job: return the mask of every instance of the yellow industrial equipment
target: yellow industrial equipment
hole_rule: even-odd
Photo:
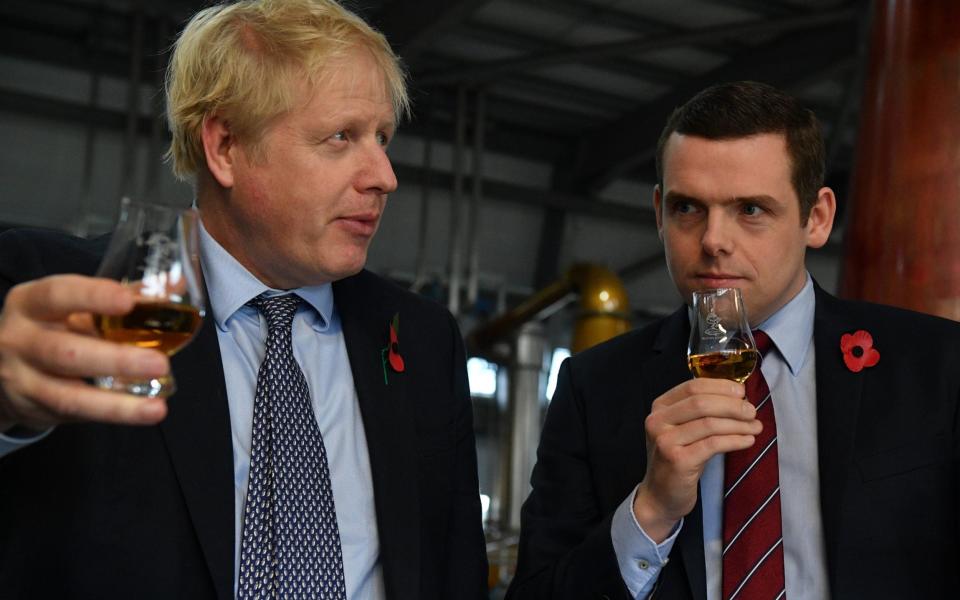
[[[481,354],[488,354],[491,347],[497,342],[505,339],[525,322],[547,316],[569,302],[573,296],[578,298],[578,309],[576,314],[571,349],[575,353],[590,347],[625,332],[630,328],[631,318],[626,291],[620,279],[615,273],[603,266],[581,262],[569,268],[562,278],[541,289],[519,305],[472,331],[466,340],[472,351]]]

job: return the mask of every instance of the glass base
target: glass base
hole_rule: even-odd
[[[111,376],[96,378],[95,383],[99,388],[123,392],[139,396],[152,398],[159,397],[167,398],[176,391],[175,381],[171,375],[150,379],[131,379]]]

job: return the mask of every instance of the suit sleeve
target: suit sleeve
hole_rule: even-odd
[[[43,276],[45,273],[39,253],[35,251],[33,245],[25,242],[16,230],[12,230],[0,235],[0,312],[4,305],[8,292],[17,284]],[[39,434],[27,430],[17,431],[16,426],[12,432],[0,433],[0,458],[20,449],[28,446],[46,437],[52,429],[47,430]]]
[[[455,499],[447,537],[448,559],[447,577],[444,583],[444,598],[457,599],[487,600],[488,565],[482,524],[475,437],[473,426],[471,399],[467,377],[464,346],[455,320],[450,315],[451,339],[453,363],[452,397],[456,407],[456,478]]]
[[[35,252],[32,245],[25,242],[17,230],[10,230],[0,236],[0,306],[1,308],[10,289],[17,284],[37,278],[46,274],[39,254]]]
[[[521,531],[517,570],[507,594],[507,600],[580,600],[588,598],[628,599],[630,595],[621,576],[611,537],[611,514],[602,514],[594,489],[591,466],[588,456],[582,399],[578,397],[568,359],[561,368],[555,393],[549,407],[537,453],[537,462],[531,478],[532,492],[521,509]]]

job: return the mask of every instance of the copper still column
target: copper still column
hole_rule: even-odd
[[[864,93],[847,231],[840,289],[842,296],[890,304],[960,320],[960,1],[889,0],[875,3],[869,69]]]

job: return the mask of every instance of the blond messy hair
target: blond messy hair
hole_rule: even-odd
[[[384,36],[333,0],[244,0],[203,9],[191,19],[176,42],[166,75],[167,120],[173,139],[166,157],[172,160],[174,174],[182,180],[194,175],[206,164],[201,135],[204,119],[216,113],[229,123],[232,134],[247,144],[255,156],[266,129],[274,119],[290,110],[299,99],[297,83],[305,82],[312,87],[321,79],[328,64],[357,48],[368,49],[383,73],[397,120],[410,112],[404,71]]]

